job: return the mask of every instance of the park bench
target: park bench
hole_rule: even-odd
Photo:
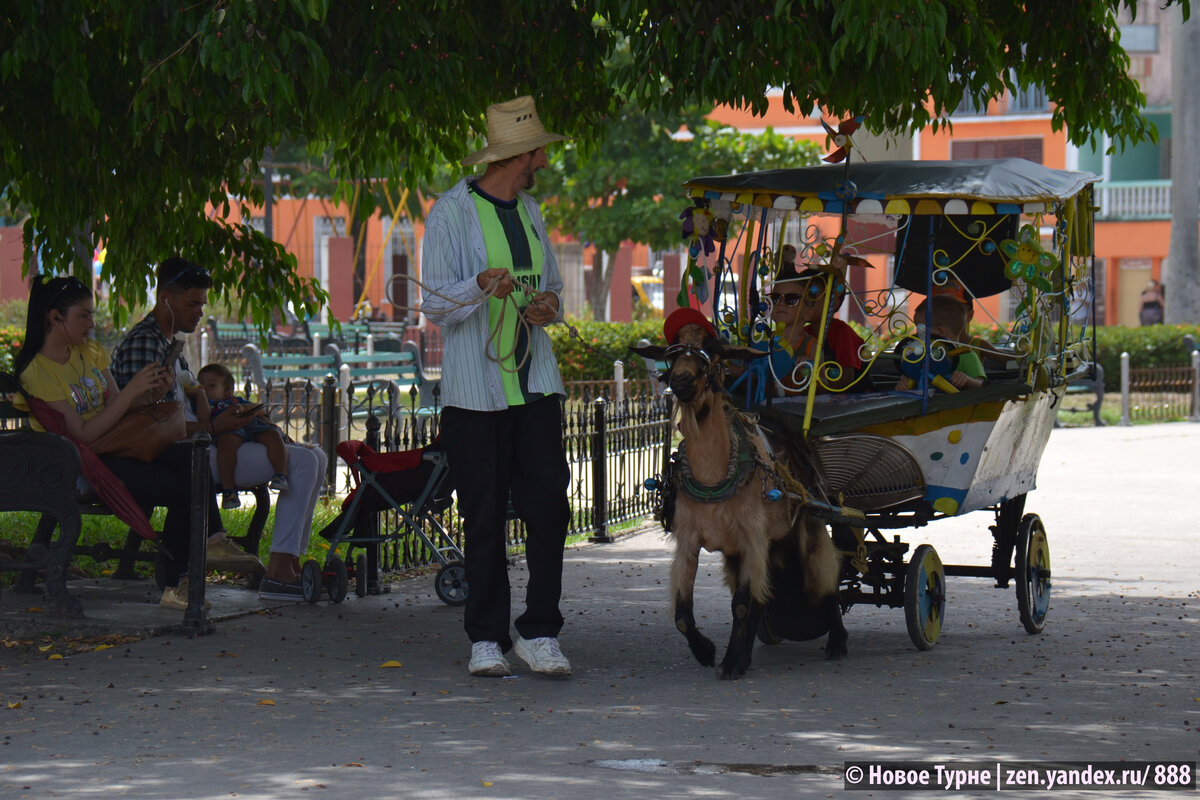
[[[245,344],[257,340],[257,334],[251,330],[245,322],[219,322],[213,317],[209,317],[206,327],[210,343],[210,359],[227,364],[235,361],[240,357],[241,349]]]
[[[1085,372],[1070,382],[1067,387],[1063,405],[1058,410],[1062,412],[1090,412],[1093,417],[1094,425],[1098,427],[1105,425],[1100,414],[1105,394],[1104,377],[1104,371],[1100,363],[1095,363],[1093,371]],[[1074,395],[1091,395],[1093,399],[1080,406],[1069,407],[1065,405],[1066,399]],[[1056,428],[1062,425],[1056,420]]]
[[[306,321],[302,323],[304,334],[311,343],[318,338],[323,352],[325,344],[333,344],[343,351],[361,352],[366,349],[367,336],[370,332],[368,326],[365,322],[347,322],[341,323],[338,331],[334,331],[331,324]]]
[[[370,338],[367,349],[375,352],[388,351],[399,351],[403,348],[408,325],[403,322],[370,321],[366,323]]]
[[[337,375],[338,367],[335,351],[330,351],[328,344],[321,355],[298,353],[264,353],[255,343],[249,343],[242,348],[241,354],[248,366],[248,378],[260,393],[270,384],[277,385],[298,381],[319,383],[327,375]],[[267,398],[260,396],[260,400],[268,402]]]
[[[279,387],[289,383],[305,382],[319,384],[327,376],[333,376],[342,390],[369,382],[392,381],[405,393],[415,388],[419,395],[419,405],[430,405],[435,400],[432,393],[437,382],[428,378],[422,369],[420,355],[415,343],[407,342],[399,351],[381,351],[373,353],[344,352],[335,344],[326,344],[322,355],[308,355],[290,354],[283,355],[265,354],[253,343],[243,347],[243,355],[249,366],[249,377],[263,402],[273,402],[262,394],[269,387]]]
[[[32,430],[27,413],[12,403],[20,388],[15,378],[7,373],[0,373],[0,464],[4,464],[4,480],[0,481],[0,511],[27,511],[41,514],[30,544],[20,559],[0,553],[0,570],[19,572],[14,588],[19,593],[34,593],[38,573],[45,573],[44,594],[50,615],[82,617],[84,608],[67,590],[66,577],[71,558],[81,554],[98,562],[121,560],[113,578],[135,579],[134,562],[156,560],[155,546],[131,530],[120,549],[103,542],[84,547],[78,544],[83,516],[112,514],[83,480],[80,456],[74,444],[64,436]],[[201,433],[192,439],[194,465],[203,464],[203,469],[192,478],[194,486],[202,487],[193,506],[192,520],[203,520],[207,508],[206,495],[211,492],[211,477],[208,467],[209,436]],[[259,500],[248,535],[237,540],[257,549],[270,507],[268,495]],[[185,614],[185,627],[205,628],[202,593],[197,607]],[[204,585],[203,538],[199,536],[199,557],[191,570],[192,584]],[[56,528],[60,531],[58,538],[52,537]],[[5,529],[0,521],[0,535]]]
[[[424,375],[416,343],[407,343],[399,352],[344,353],[334,344],[326,344],[322,356],[265,355],[253,343],[242,350],[248,367],[247,397],[253,391],[258,401],[266,403],[270,418],[295,439],[318,443],[328,454],[331,477],[336,460],[335,445],[369,417],[382,415],[394,420],[410,415],[426,420],[434,415],[439,402],[439,382]]]

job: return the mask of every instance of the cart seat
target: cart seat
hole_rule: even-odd
[[[911,392],[889,391],[839,395],[835,394],[818,395],[814,402],[810,431],[811,437],[856,431],[870,426],[923,416],[922,398]],[[980,388],[949,394],[936,393],[927,399],[927,413],[988,403],[1001,403],[1031,394],[1033,388],[1021,381],[993,381]],[[771,405],[750,408],[768,425],[787,436],[803,437],[806,397],[800,396],[772,400]]]

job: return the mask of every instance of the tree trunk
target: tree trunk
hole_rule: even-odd
[[[1165,284],[1165,322],[1170,324],[1193,323],[1200,321],[1200,173],[1200,88],[1194,77],[1200,72],[1200,22],[1193,18],[1183,23],[1180,8],[1176,7],[1167,12],[1175,17],[1172,33],[1172,119],[1171,146],[1172,218]]]
[[[593,278],[589,294],[589,301],[592,311],[593,319],[597,321],[607,321],[607,308],[615,262],[618,250],[606,252],[597,250],[593,267]]]

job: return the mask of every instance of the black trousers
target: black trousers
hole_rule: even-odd
[[[103,455],[102,460],[125,485],[135,500],[144,508],[166,507],[166,516],[162,532],[162,544],[167,553],[164,576],[169,586],[176,585],[179,577],[187,573],[190,552],[191,478],[192,447],[190,443],[179,443],[169,447],[153,461],[145,462],[135,459]],[[208,500],[215,505],[215,497]],[[214,511],[210,505],[210,517]]]
[[[563,551],[570,514],[567,492],[570,476],[562,441],[562,409],[558,396],[546,397],[533,403],[493,412],[480,412],[451,407],[443,409],[439,439],[447,454],[464,526],[468,590],[465,608],[465,629],[471,641],[496,641],[505,652],[513,646],[509,626],[511,598],[507,566],[505,523],[510,492],[517,516],[524,522],[527,534],[526,557],[529,574],[525,610],[514,623],[522,638],[556,637],[564,622],[559,606],[562,586]]]

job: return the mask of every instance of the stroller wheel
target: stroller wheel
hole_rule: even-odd
[[[355,560],[355,592],[356,596],[361,598],[367,596],[369,588],[368,583],[368,568],[367,557],[365,553],[359,553]]]
[[[315,604],[319,599],[322,587],[322,572],[320,564],[314,560],[310,559],[301,568],[301,586],[304,599],[311,604]]]
[[[327,558],[325,576],[325,586],[333,603],[340,603],[347,597],[349,585],[347,568],[341,558],[335,555],[331,555]]]
[[[468,586],[465,571],[465,565],[460,561],[452,561],[445,564],[438,572],[435,581],[435,590],[440,600],[449,605],[460,605],[465,604],[468,592]]]

